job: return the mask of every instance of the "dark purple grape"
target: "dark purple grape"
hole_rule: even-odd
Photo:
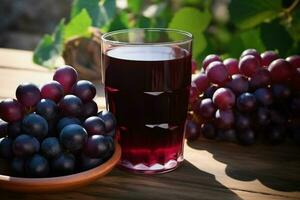
[[[210,83],[208,79],[206,74],[198,73],[200,74],[198,74],[193,78],[192,83],[193,84],[195,85],[200,93],[204,92],[210,85]]]
[[[205,71],[206,69],[210,63],[215,62],[213,61],[217,61],[221,62],[222,61],[220,57],[219,56],[214,54],[209,54],[211,55],[207,55],[203,61],[202,63],[202,67]]]
[[[250,88],[257,89],[255,88],[266,87],[270,84],[271,84],[271,75],[269,71],[265,68],[260,68],[262,69],[258,69],[253,75],[250,80]]]
[[[5,137],[8,135],[8,123],[4,121],[3,122],[0,118],[0,138]]]
[[[81,149],[82,149],[87,140],[88,135],[86,131],[82,126],[76,124],[72,124],[63,128],[61,132],[59,137],[60,141],[65,148],[69,151],[72,152],[76,152]]]
[[[195,113],[200,116],[207,119],[212,119],[214,116],[216,109],[211,99],[210,98],[206,98],[201,100],[200,100],[195,110]]]
[[[113,137],[109,136],[105,136],[105,141],[106,141],[108,146],[108,150],[104,156],[103,157],[105,161],[109,159],[113,154],[115,150],[115,145]]]
[[[103,121],[100,117],[93,116],[88,118],[84,121],[83,126],[86,130],[89,136],[90,135],[105,135],[105,125]]]
[[[12,148],[13,152],[15,156],[23,158],[28,157],[38,152],[40,148],[40,144],[38,140],[34,137],[30,135],[27,135],[23,134],[19,136],[13,141]]]
[[[204,98],[212,98],[213,96],[213,95],[218,88],[217,86],[213,85],[212,85],[206,90],[205,91],[203,97]]]
[[[237,134],[237,138],[240,143],[240,144],[245,145],[251,145],[255,143],[255,137],[256,139],[255,132],[251,129],[246,129],[239,131]]]
[[[227,129],[231,128],[234,123],[234,115],[232,110],[217,110],[215,114],[216,126],[221,129]]]
[[[7,137],[2,137],[4,138],[0,138],[0,158],[11,159],[13,157],[12,146],[12,141],[11,139]]]
[[[43,99],[37,104],[36,109],[36,113],[40,115],[47,120],[53,120],[57,118],[59,113],[58,112],[58,107],[54,101],[47,99]]]
[[[289,62],[293,69],[295,69],[300,68],[300,55],[293,55],[288,57],[287,56],[286,61]]]
[[[210,63],[207,68],[206,71],[207,76],[211,83],[212,83],[216,84],[220,86],[224,86],[229,79],[229,75],[224,64],[223,63],[219,61],[215,61],[215,62]]]
[[[23,177],[25,176],[25,160],[21,158],[16,157],[16,158],[13,159],[10,164],[12,172],[14,176]]]
[[[285,132],[286,130],[284,126],[272,125],[270,126],[269,127],[266,132],[265,131],[267,141],[272,144],[277,144],[281,143],[285,140],[286,134]]]
[[[79,166],[82,171],[85,171],[96,167],[102,164],[103,162],[104,164],[104,160],[101,158],[91,158],[85,155],[86,154],[81,154],[80,157]]]
[[[114,128],[115,130],[116,124],[116,120],[115,116],[110,112],[105,110],[103,111],[102,111],[98,113],[98,117],[100,117],[103,121],[105,125],[105,128],[106,132],[109,132],[113,130]]]
[[[244,114],[240,113],[238,113],[235,117],[235,127],[239,130],[247,129],[250,128],[251,124],[251,118],[248,116]]]
[[[276,83],[279,82],[285,82],[292,78],[292,68],[290,64],[286,61],[283,59],[276,59],[278,60],[274,60],[269,66],[268,69],[270,72],[272,81]]]
[[[259,103],[265,106],[268,106],[272,104],[273,103],[273,99],[271,90],[267,88],[261,88],[257,89],[254,93],[254,94],[256,98]]]
[[[59,157],[54,158],[51,162],[51,168],[54,174],[57,175],[68,175],[74,173],[75,169],[75,157],[71,154],[67,153],[63,153],[58,156]]]
[[[5,121],[8,122],[13,122],[21,120],[23,116],[23,110],[21,105],[17,100],[13,99],[6,99],[0,102],[0,118]]]
[[[273,84],[272,87],[272,93],[274,97],[278,100],[282,100],[287,99],[291,96],[291,92],[290,88],[286,85],[282,84]]]
[[[47,137],[58,137],[59,133],[57,129],[57,127],[58,119],[56,119],[48,121],[48,132]]]
[[[254,56],[257,61],[259,64],[260,66],[262,63],[262,59],[260,55],[257,51],[256,49],[247,49],[243,51],[241,55],[241,58],[245,56],[250,55]]]
[[[208,139],[215,139],[217,135],[217,132],[213,124],[209,123],[205,123],[201,125],[200,131],[203,136]]]
[[[248,79],[244,76],[240,74],[236,74],[234,75],[233,75],[231,80],[228,82],[226,86],[231,89],[234,93],[238,95],[242,93],[247,92],[249,88],[249,84]]]
[[[268,67],[272,61],[273,61],[279,58],[278,54],[274,51],[266,51],[261,54],[262,61],[262,65],[266,67]]]
[[[107,141],[103,135],[94,135],[90,137],[89,137],[87,141],[83,150],[85,154],[91,158],[103,158],[109,149],[109,146]]]
[[[17,121],[15,122],[9,123],[7,128],[8,132],[8,136],[13,139],[20,135],[22,132],[22,121]]]
[[[239,63],[237,59],[232,58],[228,58],[224,60],[223,63],[225,66],[229,75],[239,74],[239,72],[238,63]]]
[[[41,88],[41,98],[45,99],[49,99],[54,101],[54,102],[58,103],[64,95],[64,91],[63,86],[58,82],[56,81],[52,81],[48,83],[43,85]]]
[[[62,129],[67,126],[73,124],[81,125],[81,123],[79,119],[71,117],[65,117],[61,119],[60,119],[57,125],[57,128],[58,132],[61,132]]]
[[[258,124],[259,125],[264,126],[269,124],[270,122],[270,112],[267,108],[263,107],[259,107],[257,110],[255,117],[255,119]]]
[[[65,94],[69,94],[71,91],[72,87],[76,82],[78,78],[78,75],[76,71],[73,67],[66,65],[58,68],[55,72],[53,78],[53,80],[57,81],[63,86],[64,92]]]
[[[248,93],[244,93],[240,95],[237,99],[237,104],[236,102],[237,107],[240,111],[247,112],[248,112],[252,111],[256,109],[257,101],[254,95],[250,93],[246,92]]]
[[[39,89],[36,85],[29,83],[25,83],[18,86],[16,91],[16,95],[18,102],[20,102],[24,107],[29,108],[35,107],[38,102],[39,102],[41,98],[41,94]]]
[[[185,130],[185,137],[188,141],[192,141],[197,140],[200,135],[200,129],[199,125],[194,121],[192,120],[188,120],[186,121]]]
[[[84,80],[80,80],[74,84],[72,89],[72,93],[78,97],[83,101],[81,102],[87,102],[93,100],[96,94],[96,87],[90,81]]]
[[[271,110],[270,111],[270,118],[272,123],[275,124],[285,124],[287,120],[283,114],[274,109],[273,109]]]
[[[225,110],[230,109],[234,106],[235,102],[235,96],[234,94],[230,89],[226,88],[220,88],[216,90],[213,96],[213,103],[220,109]]]
[[[41,116],[33,113],[34,114],[30,114],[25,117],[22,122],[22,129],[26,134],[31,135],[35,137],[40,140],[41,140],[47,136],[48,132],[48,124],[46,120]]]
[[[81,115],[81,109],[83,104],[81,100],[77,97],[73,95],[67,95],[63,97],[59,103],[59,109],[61,113],[62,114],[66,116],[75,117],[77,117]]]
[[[229,129],[225,130],[220,130],[218,137],[222,140],[224,141],[231,142],[235,142],[237,139],[236,133],[235,129]]]
[[[83,104],[82,109],[82,114],[81,114],[84,119],[92,116],[96,116],[98,111],[98,107],[95,101],[92,100],[92,101],[87,102]]]
[[[57,157],[62,151],[61,146],[58,139],[55,137],[49,137],[45,139],[44,139],[42,143],[41,144],[41,152],[45,157],[50,159],[53,158]]]
[[[38,154],[35,154],[34,156],[29,159],[26,163],[25,170],[26,168],[26,173],[29,177],[38,178],[47,177],[50,171],[49,163],[48,163],[47,159],[42,156]]]
[[[256,58],[252,55],[246,55],[241,58],[239,62],[239,71],[244,75],[249,76],[247,77],[252,77],[255,73],[260,67],[260,65]]]

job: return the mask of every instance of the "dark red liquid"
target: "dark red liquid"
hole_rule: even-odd
[[[164,165],[171,160],[177,161],[182,159],[182,154],[184,127],[187,111],[190,81],[191,81],[191,55],[185,50],[178,48],[147,46],[149,47],[132,47],[118,47],[110,50],[104,55],[105,89],[109,110],[113,112],[116,116],[120,135],[120,142],[122,149],[122,161],[128,168],[128,164],[134,166],[141,164],[150,167],[156,164]]]

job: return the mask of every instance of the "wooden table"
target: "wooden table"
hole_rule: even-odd
[[[259,144],[250,147],[246,147],[237,145],[199,139],[198,141],[186,144],[184,153],[185,159],[182,165],[175,171],[170,173],[158,175],[140,175],[132,174],[116,169],[106,176],[93,184],[73,191],[67,191],[62,193],[24,194],[16,193],[0,190],[0,199],[27,199],[31,200],[40,199],[44,200],[49,199],[61,200],[70,199],[86,200],[91,199],[178,199],[252,199],[259,200],[300,199],[300,148],[294,144],[289,142],[278,146],[271,146]],[[53,72],[39,66],[33,64],[31,60],[32,53],[27,51],[0,49],[0,98],[14,97],[15,89],[19,83],[26,82],[33,82],[37,84],[41,84],[50,80],[52,76]],[[104,102],[103,89],[99,83],[96,83],[98,88],[97,100],[104,108]]]

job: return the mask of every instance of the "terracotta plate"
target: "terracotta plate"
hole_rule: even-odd
[[[58,177],[44,178],[21,178],[4,175],[0,175],[0,188],[20,192],[31,192],[29,193],[38,192],[49,192],[69,190],[83,186],[93,182],[110,172],[120,159],[121,155],[121,149],[119,144],[116,144],[115,152],[111,158],[107,161],[101,165],[95,168],[79,173],[71,175]],[[0,167],[3,168],[3,164],[0,163]],[[5,170],[1,169],[0,172]]]

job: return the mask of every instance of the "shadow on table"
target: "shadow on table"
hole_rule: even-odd
[[[226,170],[226,174],[232,178],[243,181],[251,181],[257,179],[266,186],[275,190],[282,191],[300,191],[300,148],[294,144],[287,143],[275,146],[264,144],[258,144],[251,146],[245,146],[215,141],[206,140],[202,138],[193,142],[188,142],[188,145],[193,148],[201,150],[205,150],[213,154],[213,158],[227,165]]]
[[[219,199],[228,199],[232,200],[236,199],[240,199],[235,193],[218,182],[213,175],[207,173],[200,170],[187,161],[184,161],[182,165],[177,170],[170,173],[155,175],[142,175],[132,174],[116,169],[111,173],[93,184],[73,191],[54,194],[40,194],[36,195],[22,194],[15,194],[3,191],[0,191],[1,199],[14,199],[23,198],[32,200],[41,199],[45,200],[52,199],[58,200],[73,199],[83,200],[96,199],[157,199],[204,199],[208,200]]]

